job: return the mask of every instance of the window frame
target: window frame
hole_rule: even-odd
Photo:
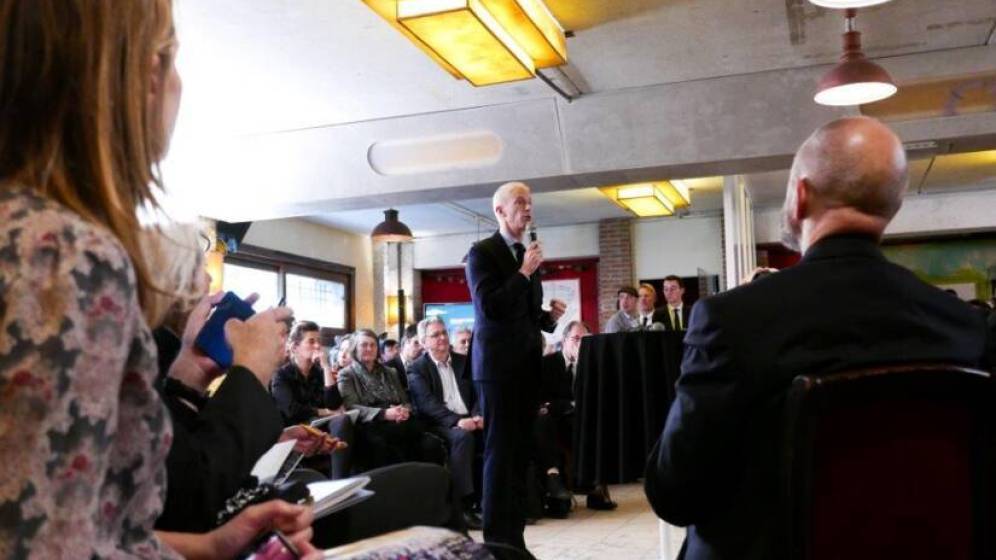
[[[286,275],[290,273],[345,284],[345,293],[347,300],[345,305],[346,317],[346,329],[322,326],[324,330],[336,336],[355,331],[355,267],[344,265],[247,244],[242,244],[236,253],[225,255],[224,263],[247,267],[276,271],[278,283],[278,297],[286,298]]]

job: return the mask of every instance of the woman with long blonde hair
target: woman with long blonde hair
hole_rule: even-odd
[[[0,557],[55,558],[130,557],[234,557],[264,529],[280,528],[309,553],[311,510],[277,501],[251,507],[222,527],[204,535],[153,532],[153,523],[162,508],[165,474],[164,460],[171,441],[170,420],[154,388],[156,356],[150,330],[177,297],[194,297],[156,277],[164,251],[142,251],[138,208],[155,207],[154,193],[163,186],[156,166],[167,150],[180,99],[180,80],[174,64],[177,48],[170,0],[0,0],[0,458]],[[275,368],[280,356],[278,323],[289,311],[272,310],[226,326],[236,363],[249,368]]]

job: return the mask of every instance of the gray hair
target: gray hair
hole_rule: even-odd
[[[418,323],[417,328],[418,338],[424,345],[424,340],[428,329],[431,324],[436,323],[442,325],[445,330],[446,326],[445,323],[438,315],[434,315],[425,318]]]
[[[497,218],[497,208],[507,202],[509,199],[517,189],[523,189],[530,190],[529,186],[522,182],[516,181],[512,181],[501,185],[495,192],[492,199],[492,208]]]
[[[364,337],[373,339],[377,344],[379,355],[379,341],[376,333],[369,329],[359,329],[350,335],[353,345],[350,352],[355,362],[360,362],[358,354],[359,342],[360,338],[364,338]]]

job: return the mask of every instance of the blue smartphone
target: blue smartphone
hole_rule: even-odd
[[[233,356],[231,347],[225,338],[224,325],[230,319],[246,320],[256,313],[252,307],[232,292],[227,292],[222,299],[214,308],[210,316],[195,340],[195,346],[219,365],[223,369],[231,368]]]

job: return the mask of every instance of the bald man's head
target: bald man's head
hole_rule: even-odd
[[[790,175],[785,204],[784,221],[788,244],[794,239],[797,245],[803,221],[820,219],[825,213],[843,209],[848,211],[834,213],[835,216],[849,215],[870,218],[883,229],[899,210],[908,181],[907,161],[902,143],[893,132],[877,120],[865,117],[850,117],[833,121],[816,130],[802,145],[795,156]],[[798,209],[800,187],[806,189],[804,208]]]

